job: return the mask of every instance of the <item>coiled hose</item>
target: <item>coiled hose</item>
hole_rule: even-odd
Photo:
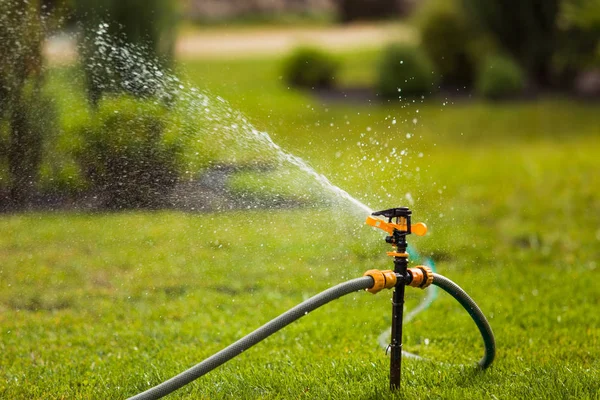
[[[372,287],[374,283],[373,277],[365,276],[339,284],[316,295],[285,312],[259,328],[215,354],[187,370],[156,386],[130,398],[130,400],[142,400],[158,399],[176,390],[211,371],[281,329],[312,311],[335,299],[354,292]]]
[[[495,357],[495,339],[491,327],[481,310],[466,292],[451,280],[437,273],[433,273],[433,284],[439,287],[448,293],[458,301],[467,311],[477,326],[483,339],[485,347],[485,352],[483,357],[477,364],[483,369],[487,368],[493,361]]]
[[[162,383],[128,399],[131,400],[151,400],[158,399],[169,394],[218,367],[286,326],[312,311],[344,295],[373,287],[374,281],[371,276],[364,276],[337,285],[322,292],[301,303],[215,354],[185,371]],[[469,313],[479,329],[485,344],[485,354],[478,364],[481,368],[487,368],[492,362],[495,356],[495,342],[492,330],[481,310],[463,289],[444,276],[434,273],[432,283],[452,295]]]

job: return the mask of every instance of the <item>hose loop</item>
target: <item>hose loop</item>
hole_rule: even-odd
[[[185,371],[162,383],[130,398],[129,400],[149,400],[158,399],[169,394],[218,367],[286,326],[314,310],[338,298],[350,293],[375,287],[375,278],[371,276],[364,276],[337,285],[318,294],[287,311],[272,320],[229,346]],[[433,284],[444,290],[454,297],[469,313],[479,329],[485,343],[485,354],[478,364],[482,368],[487,368],[495,358],[495,339],[490,326],[484,315],[476,304],[463,289],[447,278],[433,272]],[[383,274],[391,271],[377,271]]]
[[[449,279],[436,273],[433,273],[433,284],[439,287],[448,293],[457,300],[470,315],[477,326],[483,339],[485,347],[485,352],[483,358],[477,363],[480,368],[484,369],[490,366],[494,359],[496,350],[495,339],[491,327],[480,308],[462,288]]]

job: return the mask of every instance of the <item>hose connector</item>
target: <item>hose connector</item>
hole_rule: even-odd
[[[412,279],[408,284],[409,286],[416,287],[423,289],[431,285],[433,281],[433,274],[432,269],[426,266],[420,265],[419,266],[407,269],[408,272]]]
[[[365,272],[362,276],[368,276],[372,277],[374,281],[374,284],[371,288],[365,289],[369,292],[375,294],[385,288],[389,289],[395,286],[397,282],[397,278],[395,273],[391,270],[384,270],[384,271],[373,269]]]

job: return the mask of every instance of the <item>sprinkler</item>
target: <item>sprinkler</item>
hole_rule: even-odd
[[[384,240],[393,246],[394,250],[386,254],[394,258],[394,274],[395,288],[392,301],[392,318],[390,352],[390,386],[392,390],[399,388],[401,377],[402,333],[403,312],[405,291],[405,285],[425,288],[433,282],[433,274],[430,268],[424,266],[408,269],[408,258],[406,236],[414,231],[415,235],[424,236],[428,230],[424,223],[411,224],[411,211],[405,207],[384,210],[372,213],[366,220],[367,224],[383,230],[389,234]],[[364,273],[371,276],[378,274],[372,270]],[[387,273],[383,272],[384,278],[388,275],[391,279],[390,270]],[[370,292],[377,293],[378,290],[371,288]],[[388,218],[387,222],[378,217]]]
[[[452,281],[432,271],[429,267],[419,266],[408,268],[408,258],[406,236],[412,233],[421,236],[426,235],[427,227],[422,223],[411,224],[411,211],[405,207],[399,207],[372,213],[366,220],[367,224],[383,230],[389,234],[384,240],[393,246],[393,251],[386,253],[394,259],[394,270],[381,271],[374,269],[366,271],[363,276],[334,286],[312,297],[287,311],[220,351],[201,362],[160,384],[130,398],[137,400],[157,399],[163,397],[211,371],[293,322],[301,318],[310,312],[342,296],[361,290],[366,290],[374,294],[385,288],[389,289],[394,288],[392,304],[392,319],[390,351],[390,389],[395,390],[400,389],[401,373],[402,339],[402,327],[405,286],[419,287],[423,289],[432,284],[436,285],[454,297],[468,312],[478,327],[484,341],[485,351],[483,358],[479,361],[478,366],[483,369],[490,366],[495,356],[495,340],[490,326],[482,312],[468,294]]]
[[[381,271],[377,270],[368,270],[365,275],[373,277],[375,284],[368,291],[375,294],[384,288],[394,288],[392,303],[392,313],[391,342],[388,347],[390,352],[390,390],[399,389],[401,378],[402,329],[405,286],[417,287],[423,289],[433,284],[438,286],[453,296],[469,313],[477,325],[485,343],[485,353],[478,365],[482,368],[487,368],[492,362],[495,356],[495,340],[490,326],[482,312],[472,299],[458,285],[446,278],[433,272],[429,267],[421,265],[408,269],[408,258],[406,236],[413,233],[421,237],[427,233],[427,226],[422,223],[411,224],[411,211],[405,207],[400,207],[374,212],[367,218],[366,224],[381,229],[389,234],[384,240],[393,246],[393,250],[386,254],[394,258],[394,270]]]

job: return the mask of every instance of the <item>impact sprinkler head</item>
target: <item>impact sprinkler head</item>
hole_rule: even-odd
[[[422,236],[426,234],[427,228],[424,223],[419,223],[411,224],[411,217],[412,211],[406,207],[398,207],[375,212],[366,218],[366,223],[369,225],[383,230],[393,237],[397,235],[402,235],[402,236],[413,233],[418,236]],[[391,242],[391,240],[386,239],[386,241]],[[387,221],[383,219],[387,217]]]

